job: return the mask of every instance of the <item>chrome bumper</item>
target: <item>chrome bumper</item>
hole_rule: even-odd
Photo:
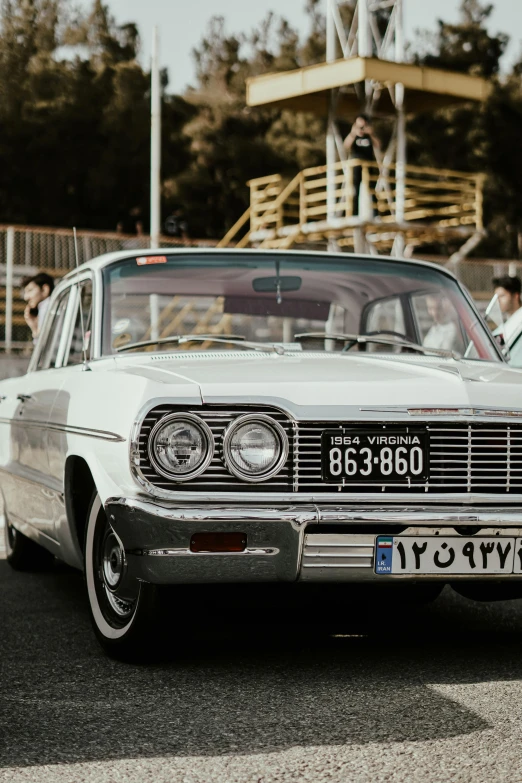
[[[294,581],[336,582],[343,581],[383,583],[388,580],[432,580],[448,577],[390,576],[376,575],[374,571],[374,548],[377,535],[391,531],[395,525],[401,528],[400,535],[450,535],[460,528],[480,528],[483,535],[522,536],[522,511],[510,506],[491,508],[458,507],[340,506],[296,505],[292,506],[256,505],[201,505],[117,498],[110,498],[105,506],[110,523],[124,545],[130,577],[158,584],[195,583]],[[194,533],[211,532],[241,532],[247,535],[247,548],[241,553],[192,553],[189,542]],[[485,579],[517,579],[511,575],[496,575]]]

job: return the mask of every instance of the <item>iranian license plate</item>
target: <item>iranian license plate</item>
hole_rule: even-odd
[[[452,537],[432,536],[428,537],[408,536],[380,536],[376,539],[375,552],[375,574],[468,574],[472,575],[489,574],[522,574],[522,538],[494,537]]]
[[[346,430],[341,429],[324,431],[322,435],[322,472],[324,481],[330,483],[362,482],[377,483],[403,482],[408,480],[419,482],[427,479],[428,469],[427,430],[408,428],[376,431],[360,429]]]

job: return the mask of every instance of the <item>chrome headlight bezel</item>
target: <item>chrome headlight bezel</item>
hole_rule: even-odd
[[[177,412],[165,416],[160,419],[153,428],[150,434],[147,447],[148,454],[152,465],[158,474],[177,483],[183,483],[191,480],[201,475],[207,468],[214,457],[215,449],[215,443],[213,434],[206,422],[194,414],[182,412]],[[184,474],[178,474],[169,472],[157,459],[154,450],[154,444],[158,434],[169,422],[183,420],[189,422],[200,430],[206,445],[206,455],[200,464],[194,469],[188,473]]]
[[[289,443],[287,435],[282,426],[275,420],[268,415],[258,414],[245,414],[234,419],[227,427],[223,436],[223,460],[227,468],[231,474],[249,483],[262,483],[273,477],[279,473],[286,463],[289,455]],[[276,461],[270,469],[261,474],[250,474],[240,469],[234,462],[231,456],[231,439],[235,432],[239,427],[249,423],[255,423],[258,422],[268,427],[276,436],[279,442],[280,450]]]

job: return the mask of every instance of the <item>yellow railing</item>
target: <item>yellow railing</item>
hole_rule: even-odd
[[[359,160],[349,160],[329,166],[325,165],[304,169],[288,183],[278,174],[251,180],[248,184],[250,189],[250,207],[222,240],[221,245],[228,245],[250,217],[250,230],[240,241],[241,246],[247,245],[251,234],[257,235],[256,240],[266,236],[281,236],[281,229],[324,223],[339,223],[339,219],[347,219],[347,224],[378,222],[389,224],[420,223],[443,228],[466,226],[483,230],[483,197],[484,175],[407,165],[404,180],[400,184],[395,163],[388,165]]]

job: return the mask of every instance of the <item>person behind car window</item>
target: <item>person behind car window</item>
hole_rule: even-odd
[[[381,146],[379,140],[375,134],[368,117],[364,114],[359,114],[356,118],[354,123],[350,132],[344,141],[344,146],[352,159],[357,159],[374,163],[376,160],[375,150],[380,150]],[[353,171],[353,186],[354,190],[353,203],[353,210],[352,214],[356,217],[359,213],[359,198],[362,181],[362,166],[354,166]],[[372,194],[372,199],[374,210],[378,204],[374,193]]]
[[[24,278],[22,282],[23,299],[27,304],[24,313],[24,317],[27,324],[31,330],[34,343],[39,336],[48,307],[51,294],[54,288],[54,281],[53,277],[46,273],[40,273],[35,276]]]
[[[433,319],[433,323],[426,334],[423,340],[423,346],[431,348],[447,350],[458,350],[461,346],[461,339],[458,326],[455,320],[455,315],[454,310],[448,298],[440,294],[433,294],[426,297],[426,305],[429,316]]]
[[[519,277],[504,276],[493,279],[494,293],[496,295],[498,302],[504,321],[494,332],[495,335],[501,335],[505,342],[509,342],[517,332],[522,322],[522,307],[521,296],[522,284]]]
[[[493,279],[494,292],[497,297],[502,312],[507,319],[511,317],[518,310],[522,307],[521,297],[522,285],[520,278],[516,277],[505,276]]]

